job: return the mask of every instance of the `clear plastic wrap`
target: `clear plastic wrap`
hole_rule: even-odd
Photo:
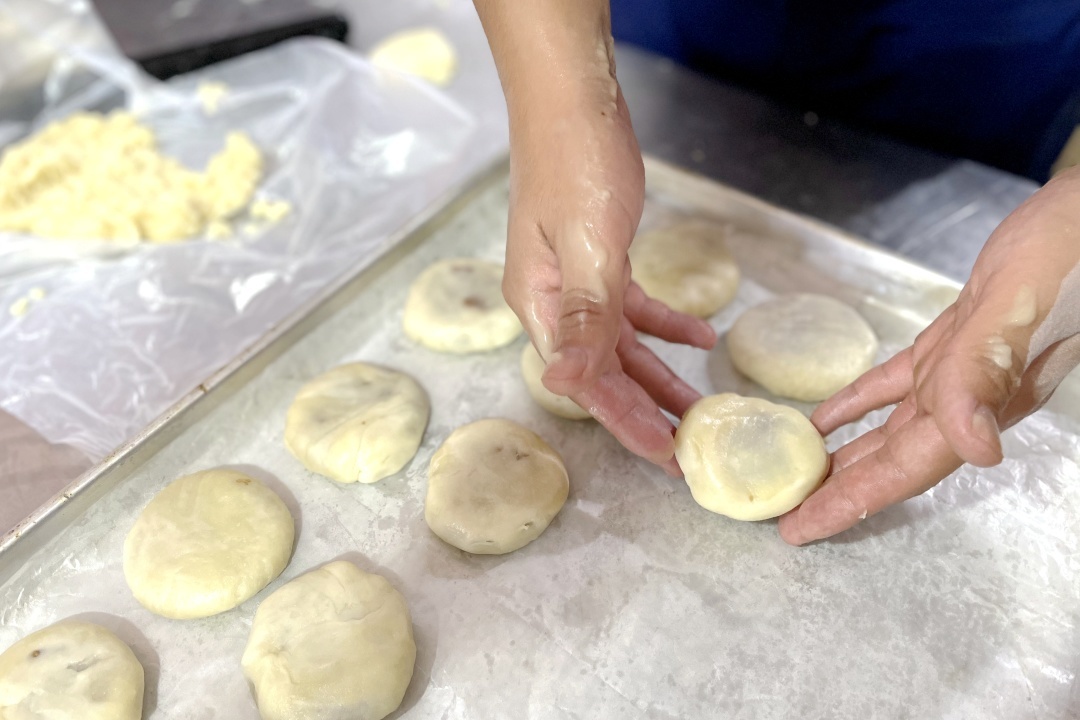
[[[55,241],[0,233],[0,406],[53,442],[70,444],[100,460],[331,280],[371,262],[385,249],[388,236],[473,170],[463,153],[476,125],[466,111],[423,83],[372,67],[340,45],[317,39],[298,39],[160,84],[146,77],[116,51],[87,4],[78,0],[13,0],[0,8],[0,35],[19,39],[0,48],[0,91],[30,88],[0,127],[0,140],[13,138],[78,109],[129,108],[157,132],[162,150],[192,167],[202,167],[233,129],[248,133],[265,154],[268,168],[255,197],[286,200],[293,209],[281,222],[268,226],[238,222],[234,238],[127,247],[108,243]],[[203,82],[223,83],[229,90],[216,113],[207,115],[196,93]],[[38,102],[32,121],[17,119]]]

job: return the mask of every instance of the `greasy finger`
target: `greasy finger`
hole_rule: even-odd
[[[571,395],[589,388],[604,373],[610,369],[623,318],[623,303],[630,272],[626,251],[635,228],[624,219],[595,225],[587,223],[570,224],[553,244],[558,260],[562,281],[553,351],[543,377],[544,386],[556,394]]]
[[[574,395],[572,399],[586,409],[630,451],[657,464],[663,465],[674,457],[674,426],[663,414],[655,402],[640,385],[619,369],[605,374],[595,384],[585,391]]]
[[[624,331],[617,348],[618,355],[624,372],[646,391],[661,408],[681,418],[689,407],[700,398],[701,394],[681,379],[647,347],[637,341],[633,328],[628,320],[624,320]]]
[[[941,435],[932,417],[920,414],[892,433],[880,448],[836,474],[797,508],[781,518],[779,525],[780,534],[787,543],[797,545],[832,536],[853,526],[862,519],[886,507],[924,492],[935,485],[963,463]]]
[[[702,349],[711,349],[717,341],[716,332],[707,322],[699,318],[673,310],[665,304],[645,294],[637,283],[631,282],[626,292],[624,303],[624,314],[633,324],[639,330],[669,342],[685,344]]]
[[[809,418],[823,435],[827,435],[842,426],[860,418],[870,411],[898,402],[911,391],[913,384],[912,348],[908,347],[882,364],[871,369],[819,405]]]

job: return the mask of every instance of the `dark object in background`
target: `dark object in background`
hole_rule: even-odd
[[[348,32],[348,24],[344,17],[304,0],[250,0],[246,2],[223,2],[219,0],[94,0],[95,7],[122,52],[140,64],[150,74],[160,79],[187,72],[298,36],[319,36],[344,42]]]
[[[159,79],[164,80],[175,75],[196,70],[211,64],[264,48],[293,37],[304,36],[318,36],[344,42],[348,32],[348,22],[341,16],[329,15],[301,22],[206,43],[147,57],[133,57],[145,71]]]

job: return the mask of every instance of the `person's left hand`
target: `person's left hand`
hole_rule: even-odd
[[[1071,369],[1080,364],[1080,167],[1058,176],[1012,213],[991,235],[957,301],[920,334],[914,344],[821,404],[810,418],[823,436],[875,409],[899,402],[885,423],[835,451],[828,480],[799,507],[780,518],[779,531],[785,541],[798,545],[837,534],[884,508],[929,490],[964,462],[988,467],[1002,462],[1000,428],[1008,428],[1043,405]]]

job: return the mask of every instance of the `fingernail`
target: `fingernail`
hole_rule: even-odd
[[[700,321],[700,346],[704,349],[711,349],[717,341],[718,337],[716,331],[706,321]]]
[[[571,347],[553,353],[542,376],[550,379],[561,380],[580,376],[584,371],[587,364],[587,355],[582,349]]]
[[[1000,432],[995,415],[987,406],[978,406],[975,411],[972,418],[971,425],[972,432],[989,447],[996,449],[1000,446]]]
[[[783,516],[779,519],[778,529],[782,539],[787,543],[793,546],[803,546],[807,541],[799,527],[798,521],[795,516],[796,510],[793,510]]]

